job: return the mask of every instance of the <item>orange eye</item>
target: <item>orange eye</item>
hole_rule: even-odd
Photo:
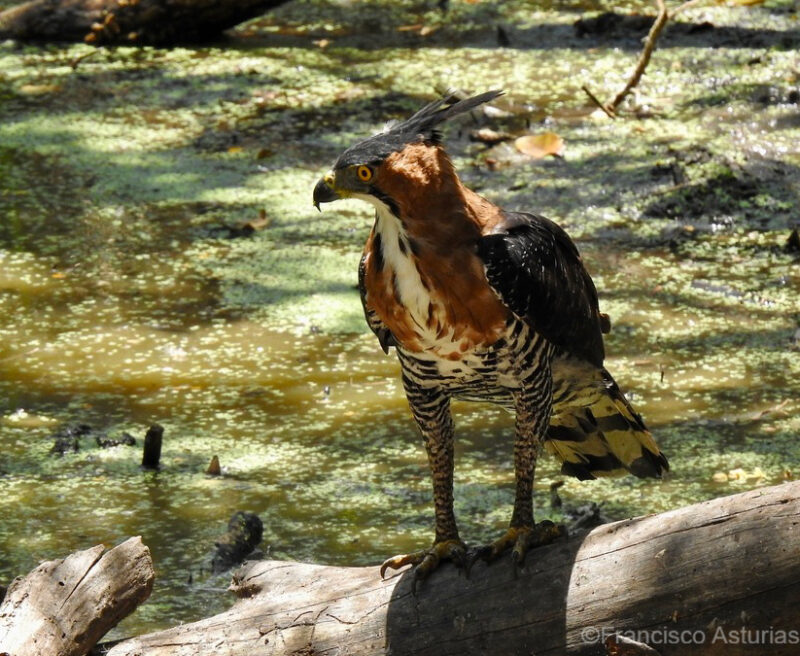
[[[363,182],[367,182],[371,180],[373,173],[369,166],[364,165],[360,165],[357,169],[357,175],[359,179]]]

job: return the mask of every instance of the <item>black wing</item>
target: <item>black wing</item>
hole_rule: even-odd
[[[377,336],[382,349],[387,354],[390,346],[397,346],[392,334],[375,312],[368,304],[365,280],[366,270],[366,260],[367,256],[365,252],[360,261],[358,271],[358,287],[365,316],[368,325],[373,332]]]
[[[492,234],[482,237],[478,245],[478,253],[485,265],[488,282],[513,313],[562,350],[601,367],[604,359],[603,332],[608,320],[606,316],[600,314],[596,289],[583,264],[576,246],[563,229],[549,219],[534,214],[507,212],[503,223],[497,226]]]

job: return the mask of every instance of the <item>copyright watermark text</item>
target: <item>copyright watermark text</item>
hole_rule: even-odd
[[[608,626],[590,626],[582,629],[580,633],[583,643],[605,643],[606,640],[615,636],[621,636],[653,647],[668,645],[764,645],[800,645],[800,630],[790,630],[773,628],[729,627],[718,626],[712,629],[680,629],[668,626],[637,630],[621,630]]]

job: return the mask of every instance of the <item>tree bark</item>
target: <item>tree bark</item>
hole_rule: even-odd
[[[508,557],[488,567],[477,564],[468,581],[449,563],[434,573],[413,597],[408,571],[382,582],[377,567],[347,568],[265,560],[247,565],[235,576],[231,589],[240,599],[225,613],[198,622],[123,641],[112,648],[108,656],[159,656],[208,655],[233,656],[347,654],[352,656],[393,654],[402,656],[495,654],[578,655],[645,653],[648,647],[663,656],[768,654],[772,656],[797,655],[800,630],[800,488],[800,481],[721,498],[670,512],[608,524],[529,554],[526,567],[515,576]]]
[[[100,638],[150,596],[154,579],[154,572],[149,550],[137,536],[106,552],[102,544],[71,555],[66,558],[43,563],[25,577],[16,579],[9,588],[0,608],[0,653],[15,656],[84,656]]]
[[[165,46],[206,41],[219,36],[225,30],[281,4],[288,0],[33,0],[0,12],[0,39],[9,38],[24,40],[69,41],[85,41],[93,44],[150,45]]]

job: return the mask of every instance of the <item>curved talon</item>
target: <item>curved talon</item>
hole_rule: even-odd
[[[503,536],[491,543],[473,550],[470,555],[465,569],[468,577],[475,562],[482,560],[489,564],[510,549],[513,571],[516,578],[518,568],[523,566],[526,554],[532,548],[545,545],[566,534],[566,528],[562,525],[557,525],[547,519],[532,526],[509,527]]]
[[[395,556],[385,560],[382,564],[380,570],[380,575],[382,579],[385,578],[385,571],[390,568],[396,570],[408,564],[415,565],[419,564],[424,558],[426,551],[419,551],[408,554]]]
[[[530,533],[527,548],[530,548],[549,544],[561,537],[567,536],[568,532],[566,526],[562,524],[555,524],[549,520],[545,520],[535,525]]]
[[[521,530],[518,534],[511,553],[512,560],[522,566],[526,554],[528,543],[528,538],[530,535],[530,530]]]
[[[478,560],[482,560],[488,563],[491,552],[491,546],[485,545],[471,550],[469,556],[466,561],[465,572],[468,579],[470,578],[471,570],[473,566]]]
[[[425,555],[422,561],[415,567],[411,584],[412,594],[416,597],[417,583],[420,581],[424,581],[439,564],[439,558],[432,550]]]
[[[463,569],[465,566],[467,558],[467,549],[463,542],[459,541],[447,541],[444,553],[440,553],[439,557],[450,561],[459,569]]]
[[[466,547],[459,539],[436,542],[432,547],[408,554],[400,555],[385,560],[380,567],[381,578],[385,577],[386,570],[390,568],[395,570],[410,564],[415,567],[412,582],[412,591],[415,595],[417,582],[426,579],[438,566],[442,560],[450,560],[458,567],[464,567],[466,563]]]
[[[512,571],[512,575],[515,581],[518,577],[518,570],[523,566],[525,554],[523,550],[520,548],[519,539],[511,551],[510,558]]]

